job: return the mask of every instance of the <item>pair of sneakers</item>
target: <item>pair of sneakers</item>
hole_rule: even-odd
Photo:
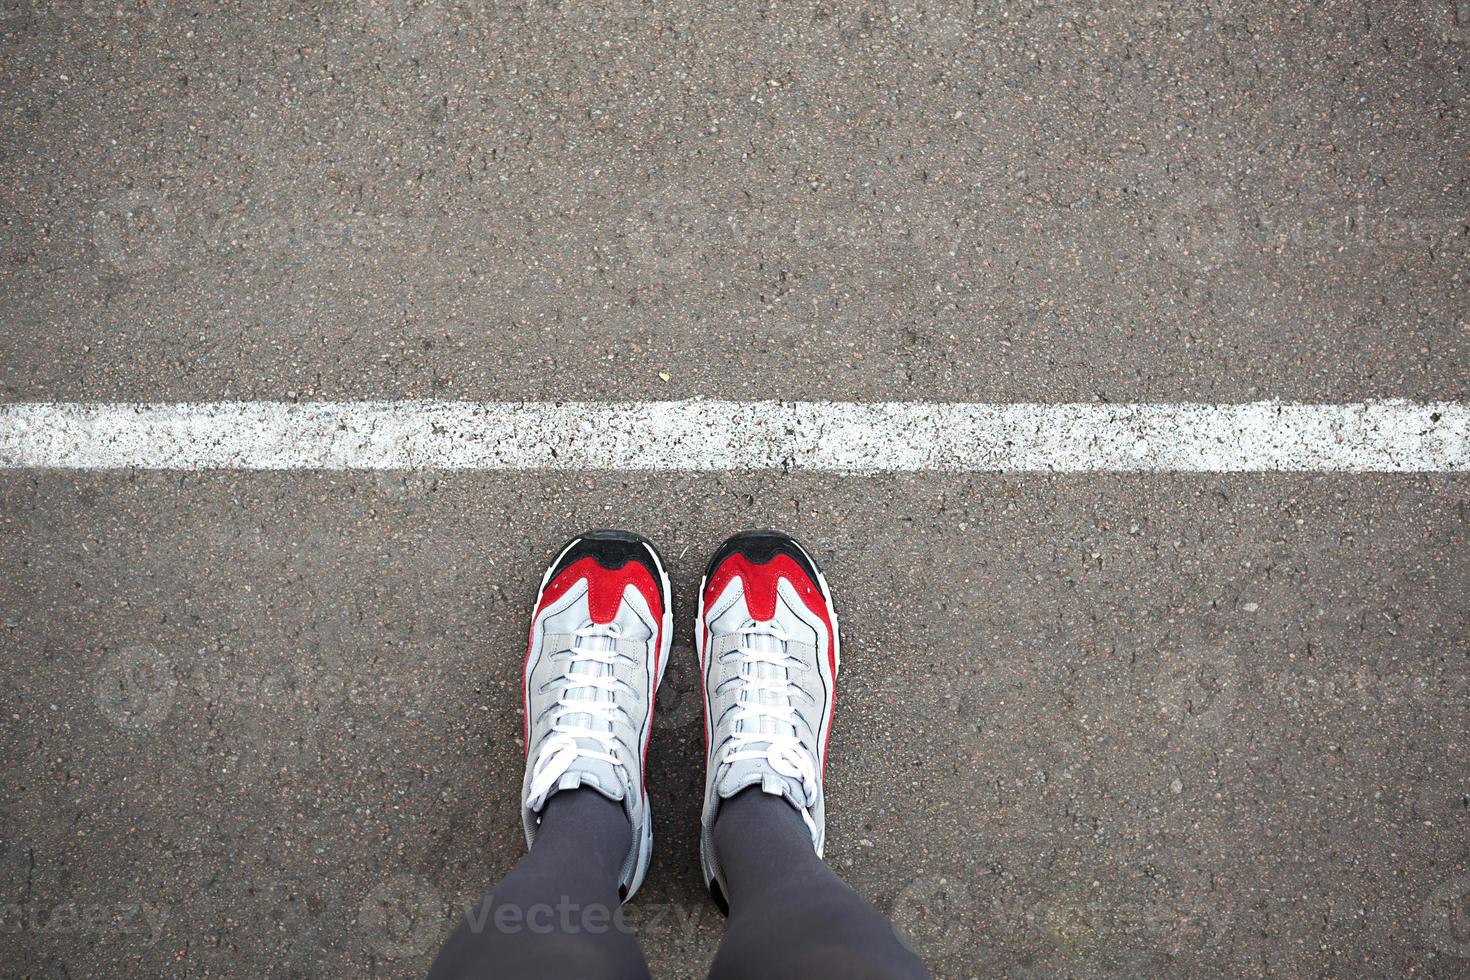
[[[623,805],[634,833],[621,873],[620,894],[626,902],[642,884],[651,856],[652,834],[644,771],[656,693],[667,664],[672,632],[671,587],[659,555],[648,539],[626,531],[600,530],[575,538],[562,549],[543,576],[532,617],[524,676],[526,767],[522,794],[523,818],[528,845],[534,844],[544,803],[556,792],[587,787]],[[725,889],[711,831],[724,801],[749,786],[785,800],[802,815],[819,858],[824,846],[823,770],[832,720],[839,651],[837,619],[826,582],[809,553],[791,536],[771,531],[748,531],[725,540],[710,560],[700,587],[695,643],[704,695],[706,778],[700,850],[706,884],[723,909]]]

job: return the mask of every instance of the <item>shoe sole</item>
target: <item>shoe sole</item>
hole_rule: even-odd
[[[649,710],[643,740],[646,746],[652,730],[657,691],[661,685],[667,668],[672,642],[672,589],[664,564],[655,546],[646,538],[633,532],[609,529],[591,530],[571,539],[548,565],[539,586],[532,608],[538,610],[552,575],[564,556],[585,540],[613,540],[641,545],[649,554],[657,571],[658,583],[662,592],[663,615],[660,632],[661,636],[657,670],[649,700]],[[643,777],[644,818],[638,858],[629,886],[620,886],[622,902],[630,900],[642,884],[650,864],[652,851],[652,820],[644,772]],[[528,697],[525,685],[529,671],[523,671],[523,705]]]

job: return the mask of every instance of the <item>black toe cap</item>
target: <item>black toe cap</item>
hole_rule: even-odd
[[[705,574],[706,579],[711,578],[719,565],[737,553],[756,565],[769,563],[778,555],[786,555],[808,574],[814,583],[819,581],[816,567],[802,546],[792,537],[782,532],[769,530],[750,530],[737,533],[721,544],[708,564]]]
[[[589,531],[575,538],[574,543],[561,554],[548,577],[548,581],[555,579],[561,572],[583,558],[592,557],[603,567],[609,569],[621,568],[631,561],[643,565],[656,583],[662,584],[659,566],[654,557],[652,542],[633,532],[605,529]]]

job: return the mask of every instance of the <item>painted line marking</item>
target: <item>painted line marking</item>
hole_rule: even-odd
[[[524,403],[452,401],[133,403],[12,403],[0,405],[0,468],[331,470],[424,469],[449,470],[796,470],[865,473],[914,471],[989,472],[1470,472],[1470,403],[1390,400],[1318,405],[1279,402],[1094,404],[759,401],[695,401]]]

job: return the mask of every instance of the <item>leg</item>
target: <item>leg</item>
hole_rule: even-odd
[[[711,980],[777,980],[788,977],[836,977],[878,980],[929,977],[926,968],[885,917],[847,885],[814,853],[809,832],[798,813],[786,800],[751,786],[725,801],[714,826],[714,844],[720,860],[730,912],[729,926],[710,971]]]
[[[628,852],[631,828],[621,805],[588,788],[555,794],[546,802],[535,846],[480,903],[466,911],[466,916],[444,945],[430,972],[430,980],[467,980],[471,978],[508,978],[579,977],[594,980],[629,980],[648,976],[648,970],[631,929],[622,918],[618,875]]]
[[[840,638],[829,586],[809,552],[791,536],[770,530],[737,533],[718,548],[706,569],[696,641],[705,690],[707,746],[706,794],[701,823],[701,864],[712,893],[725,898],[732,917],[711,971],[711,977],[774,980],[785,977],[920,978],[929,974],[889,921],[844,883],[820,859],[825,840],[824,770],[840,660]]]
[[[642,763],[651,728],[653,702],[670,646],[669,584],[660,559],[648,540],[627,532],[603,530],[575,537],[559,551],[541,580],[533,611],[523,674],[527,763],[522,786],[522,817],[530,853],[465,918],[446,943],[430,972],[432,979],[568,977],[614,980],[649,976],[634,936],[621,915],[621,903],[637,892],[648,867],[652,839]]]

